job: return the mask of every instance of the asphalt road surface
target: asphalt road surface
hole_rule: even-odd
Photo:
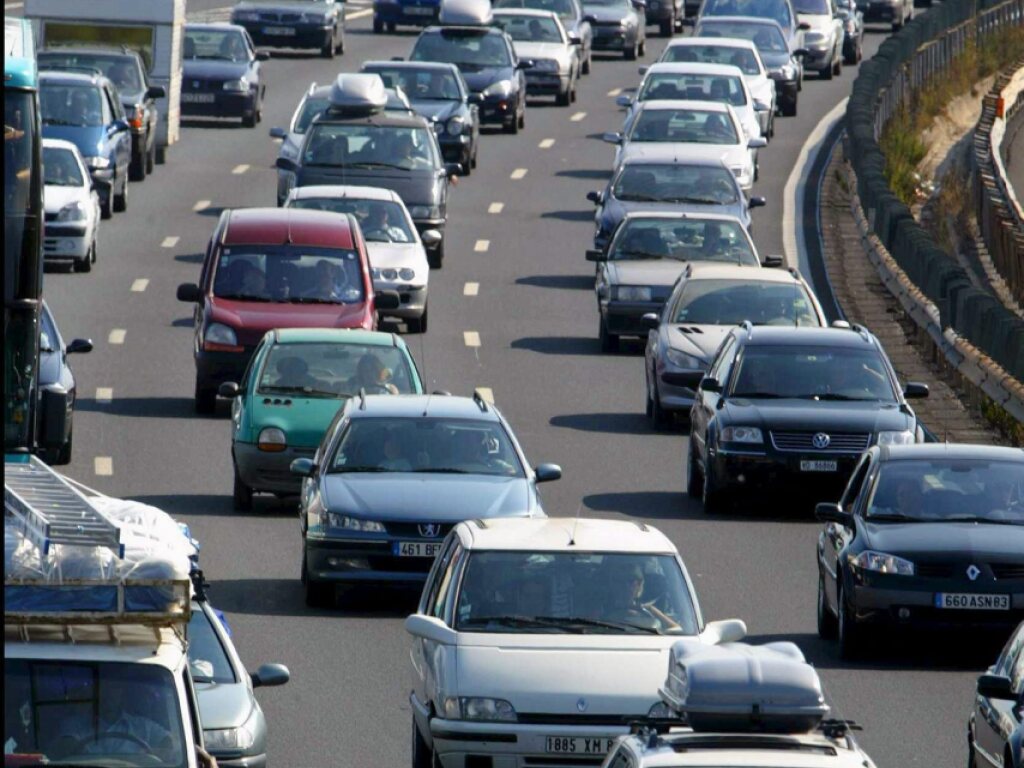
[[[908,639],[852,667],[815,635],[815,542],[819,526],[806,514],[788,514],[786,500],[752,505],[742,514],[711,519],[684,494],[685,433],[653,434],[644,419],[642,349],[638,344],[610,357],[599,352],[592,266],[583,259],[592,237],[592,207],[584,195],[606,180],[614,152],[598,137],[623,121],[613,95],[638,84],[637,65],[655,60],[664,42],[650,37],[647,59],[632,63],[596,56],[594,74],[581,80],[578,103],[566,109],[531,103],[523,134],[484,136],[477,169],[451,196],[446,265],[430,277],[430,333],[409,341],[430,386],[463,394],[488,386],[534,462],[559,462],[565,479],[543,488],[549,515],[622,516],[653,522],[676,542],[692,574],[707,618],[741,617],[757,640],[794,639],[820,668],[837,716],[853,718],[865,726],[861,741],[881,766],[942,768],[963,763],[965,724],[976,673],[994,659],[997,647],[968,639],[953,653],[933,650],[943,639]],[[168,160],[144,183],[131,186],[129,212],[102,224],[97,265],[91,274],[48,273],[45,291],[65,338],[87,336],[97,341],[94,353],[74,359],[80,394],[71,476],[106,492],[158,505],[190,525],[201,546],[214,602],[227,612],[241,656],[253,667],[272,660],[290,666],[291,684],[259,694],[270,725],[269,758],[275,766],[401,766],[409,763],[408,646],[401,619],[415,606],[414,596],[372,594],[331,612],[306,609],[299,581],[300,538],[294,505],[259,498],[251,515],[232,512],[228,407],[223,401],[216,417],[197,418],[192,407],[191,307],[174,300],[178,283],[197,280],[206,241],[223,207],[274,206],[276,144],[266,135],[269,126],[284,125],[310,81],[329,82],[337,71],[355,71],[364,59],[408,55],[416,33],[372,37],[366,3],[352,6],[346,55],[332,63],[306,54],[284,54],[264,65],[268,86],[263,124],[252,130],[229,124],[188,124]],[[754,237],[762,253],[782,253],[782,190],[807,134],[849,92],[855,71],[849,67],[835,81],[806,81],[796,118],[778,118],[776,138],[762,154],[760,181],[753,192],[768,197],[768,207],[755,212]],[[192,0],[189,13],[215,7],[225,0]],[[867,37],[867,57],[884,37],[880,27]],[[466,346],[465,331],[477,331],[481,345]],[[466,296],[466,282],[479,283],[478,295]]]

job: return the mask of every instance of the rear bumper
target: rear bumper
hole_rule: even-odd
[[[570,78],[568,74],[560,74],[556,72],[549,72],[545,73],[533,73],[527,74],[526,80],[527,86],[527,93],[530,95],[553,95],[564,93],[568,90]]]
[[[413,3],[405,4],[394,2],[378,2],[373,3],[374,20],[379,22],[424,27],[435,23],[438,17],[439,9],[439,4],[423,4]]]
[[[899,16],[898,10],[901,6],[901,4],[882,2],[871,2],[864,5],[857,4],[863,13],[865,22],[878,22],[876,21],[890,22],[895,21]]]
[[[301,492],[302,478],[290,472],[290,465],[293,460],[299,458],[312,458],[315,452],[315,446],[309,447],[288,446],[285,451],[275,453],[260,451],[254,444],[235,442],[232,447],[232,453],[238,474],[244,484],[256,491],[293,495],[297,495]]]
[[[258,46],[289,48],[322,48],[330,42],[333,31],[333,25],[324,26],[319,24],[304,24],[268,22],[235,22],[241,24],[249,33],[254,43]],[[264,31],[276,29],[293,29],[295,34],[283,34]]]
[[[644,314],[660,312],[663,302],[632,302],[610,301],[601,307],[602,316],[609,334],[617,336],[633,336],[647,339],[648,329],[642,325],[641,319]]]
[[[232,93],[228,92],[208,94],[203,92],[182,94],[180,109],[183,116],[211,117],[221,118],[251,116],[256,108],[257,96],[254,92],[246,93]],[[205,97],[212,96],[212,101],[201,102],[185,100],[190,96]]]

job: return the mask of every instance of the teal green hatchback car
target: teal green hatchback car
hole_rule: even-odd
[[[268,332],[259,343],[240,382],[222,383],[218,394],[232,399],[232,454],[234,469],[233,506],[239,511],[251,510],[254,492],[272,493],[278,497],[299,494],[302,480],[288,469],[293,459],[313,456],[322,437],[344,400],[364,390],[367,394],[423,394],[422,378],[404,341],[395,334],[351,329],[277,329]]]

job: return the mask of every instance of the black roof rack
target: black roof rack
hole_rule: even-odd
[[[478,389],[474,389],[473,396],[474,401],[482,412],[488,412],[488,405],[486,401]]]
[[[451,396],[452,394],[449,390],[439,389],[431,392],[432,395],[445,396]]]
[[[827,738],[834,739],[839,739],[844,737],[851,731],[862,731],[863,727],[854,721],[847,719],[825,719],[819,723],[818,728]]]
[[[359,394],[360,400],[360,404],[359,409],[365,411],[366,409],[366,392],[365,387],[360,387]]]

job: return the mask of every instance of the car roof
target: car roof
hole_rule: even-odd
[[[65,150],[79,154],[79,151],[76,145],[72,142],[60,139],[50,138],[43,138],[42,145],[44,149],[49,148]]]
[[[369,346],[391,347],[399,345],[400,340],[395,334],[377,331],[369,331],[358,329],[321,328],[288,328],[272,330],[276,344],[323,343],[354,344]]]
[[[354,247],[354,241],[348,217],[329,212],[292,208],[246,208],[232,210],[227,213],[228,220],[221,236],[221,243],[228,246],[246,244],[285,244],[342,248],[350,249]]]
[[[95,45],[46,47],[38,52],[38,56],[70,54],[75,56],[88,55],[100,55],[110,57],[130,58],[136,60],[141,60],[141,55],[136,51],[113,46],[105,46],[99,44]]]
[[[496,409],[489,404],[483,409],[478,401],[469,397],[430,394],[426,395],[366,395],[364,409],[359,398],[354,398],[352,402],[361,404],[351,409],[351,417],[356,418],[390,417],[407,418],[434,418],[467,419],[497,422],[502,421]]]
[[[622,167],[636,165],[663,165],[673,163],[704,166],[726,167],[721,155],[708,152],[706,146],[687,144],[669,144],[662,154],[627,155],[622,162]]]
[[[684,47],[702,45],[713,45],[727,47],[745,48],[749,49],[756,50],[756,46],[753,41],[741,38],[713,37],[687,37],[683,38],[673,38],[665,48]]]
[[[676,553],[676,548],[662,532],[639,521],[562,517],[543,518],[500,518],[463,522],[459,527],[464,544],[467,548],[481,550],[595,552]]]
[[[725,113],[729,111],[730,105],[723,102],[714,101],[692,100],[653,99],[640,102],[642,111],[678,109],[688,109],[712,112]],[[734,66],[730,68],[739,70]]]
[[[74,72],[66,72],[58,70],[44,70],[39,73],[39,77],[40,83],[47,81],[52,81],[56,83],[98,86],[105,81],[109,82],[106,77],[101,74]]]
[[[664,219],[725,221],[734,223],[745,231],[743,224],[736,216],[722,213],[700,212],[685,212],[668,209],[663,211],[633,211],[626,213],[623,219],[623,225],[628,221],[643,219]]]
[[[883,446],[880,450],[880,460],[885,461],[893,461],[917,459],[978,459],[1024,461],[1024,449],[1005,446],[953,443],[923,443],[905,446]]]
[[[244,32],[245,28],[240,25],[233,24],[226,22],[208,22],[204,23],[185,23],[186,30],[199,30],[220,31],[235,30]]]
[[[737,67],[732,65],[714,64],[702,62],[656,62],[649,67],[646,74],[663,73],[662,72],[698,75],[742,76],[742,71]],[[713,40],[716,38],[708,38]]]
[[[802,281],[798,275],[784,269],[757,269],[751,270],[749,266],[695,261],[690,264],[686,279],[690,281],[699,280],[724,280],[747,281],[763,283],[802,284]]]
[[[830,739],[823,734],[816,732],[801,734],[730,733],[696,733],[685,731],[674,731],[659,738],[657,747],[648,748],[638,736],[630,737],[637,751],[643,755],[643,768],[697,766],[704,768],[776,765],[784,753],[786,766],[794,768],[864,768],[864,756],[859,749],[845,749],[843,741]]]
[[[350,185],[311,185],[293,188],[288,196],[292,199],[330,198],[342,199],[349,198],[401,202],[400,196],[392,190],[374,187]]]
[[[547,10],[528,8],[521,8],[507,7],[505,8],[494,8],[494,15],[531,17],[542,18],[550,18],[559,19],[557,13]]]
[[[400,61],[378,60],[373,60],[362,63],[362,70],[382,68],[387,69],[434,70],[455,73],[459,71],[455,64],[443,62],[425,61]]]
[[[766,17],[744,16],[716,16],[705,16],[698,19],[697,24],[698,26],[704,23],[719,23],[740,22],[750,24],[758,24],[768,26],[775,26],[785,35],[784,27],[778,21]]]
[[[872,348],[879,348],[876,338],[865,329],[859,328],[758,326],[751,332],[741,332],[740,338],[748,345],[772,345],[801,346],[820,345],[849,348],[868,346]]]

